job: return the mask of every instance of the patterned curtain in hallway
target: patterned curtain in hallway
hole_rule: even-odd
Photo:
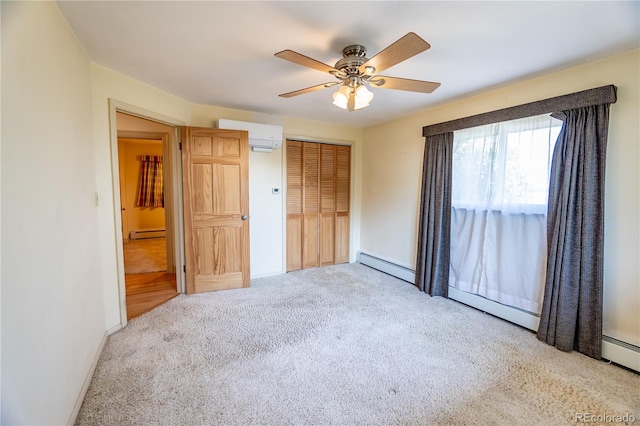
[[[136,200],[136,207],[164,207],[163,172],[163,167],[162,156],[140,156],[140,173],[138,189]]]

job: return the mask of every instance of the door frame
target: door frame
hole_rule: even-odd
[[[171,192],[173,196],[171,209],[174,240],[174,256],[176,267],[176,286],[179,293],[185,293],[184,286],[185,282],[183,269],[184,261],[184,244],[183,211],[181,207],[183,203],[182,186],[182,170],[177,127],[186,125],[183,121],[116,100],[109,98],[109,113],[110,142],[111,154],[111,169],[113,193],[113,209],[115,238],[117,281],[120,312],[120,326],[124,328],[127,324],[125,277],[124,268],[124,259],[120,194],[117,117],[117,111],[130,115],[169,126],[173,128],[173,133],[168,135],[167,151],[162,150],[169,155],[169,162],[171,170]]]

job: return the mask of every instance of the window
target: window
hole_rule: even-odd
[[[562,122],[547,115],[539,116],[482,126],[454,132],[452,203],[453,207],[472,209],[545,214],[548,195],[548,186],[553,148],[561,128]]]
[[[482,296],[500,303],[538,314],[542,304],[546,263],[546,218],[549,180],[553,149],[563,122],[545,115],[471,128],[454,132],[452,181],[451,260],[449,284],[457,289]]]

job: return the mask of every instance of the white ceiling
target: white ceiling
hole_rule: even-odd
[[[164,2],[58,1],[59,6],[91,59],[95,62],[192,102],[253,111],[276,116],[290,116],[363,127],[402,117],[436,105],[546,73],[640,47],[640,1],[614,2],[573,1],[565,2],[485,2],[387,1],[351,2],[301,1],[217,2]],[[333,66],[340,57],[342,48],[350,44],[363,44],[371,56],[409,32],[415,32],[432,45],[430,49],[385,71],[390,76],[441,82],[441,87],[431,94],[425,94],[372,88],[375,95],[370,107],[349,113],[331,104],[333,89],[326,89],[287,99],[277,96],[283,93],[335,80],[332,76],[276,58],[273,53],[291,49]]]

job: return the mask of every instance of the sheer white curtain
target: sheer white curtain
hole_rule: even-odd
[[[452,181],[451,254],[450,278],[449,285],[463,291],[479,295],[503,304],[539,314],[543,297],[546,261],[546,217],[550,169],[553,150],[562,122],[546,115],[532,117],[463,130],[454,132]]]

